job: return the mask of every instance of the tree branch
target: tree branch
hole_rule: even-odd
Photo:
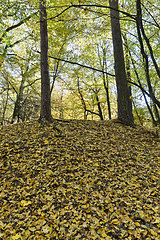
[[[87,110],[86,108],[86,111],[90,113],[95,115],[100,116],[100,114],[92,111],[91,110]]]
[[[60,13],[53,17],[47,18],[47,20],[51,20],[56,18],[63,14],[63,13],[72,7],[73,6],[70,6],[65,9]]]
[[[6,35],[6,33],[20,26],[26,22],[28,20],[34,15],[38,12],[36,12],[32,14],[22,20],[18,23],[7,28],[0,38],[0,43]]]
[[[51,56],[47,56],[50,58],[60,61],[68,63],[75,65],[76,65],[89,69],[103,73],[104,73],[110,76],[115,77],[115,75],[104,71],[99,69],[98,69],[88,66],[75,62],[74,62],[67,60],[66,60],[59,58]],[[40,52],[38,51],[32,50],[35,52],[39,53],[40,55]]]
[[[117,10],[110,7],[111,6],[107,6],[96,4],[87,4],[77,5],[73,4],[70,6],[77,8],[87,7],[85,8],[90,7],[94,7],[103,8],[112,9],[121,13],[135,20],[135,17],[137,17],[126,12],[121,10]]]
[[[98,69],[88,66],[75,62],[74,62],[67,60],[62,59],[55,57],[49,56],[49,58],[51,58],[64,62],[69,63],[75,65],[76,65],[89,69],[103,73],[104,73],[110,76],[115,77],[115,75],[104,71],[99,69]]]

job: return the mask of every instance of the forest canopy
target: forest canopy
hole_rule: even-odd
[[[44,19],[47,24],[48,48],[49,88],[51,100],[51,113],[53,118],[66,119],[109,119],[119,117],[119,109],[122,105],[123,100],[119,93],[118,82],[117,77],[115,55],[116,44],[113,38],[113,26],[111,26],[115,19],[114,14],[117,12],[120,24],[120,30],[123,48],[123,59],[117,59],[121,70],[122,64],[121,60],[124,60],[125,74],[122,78],[126,78],[124,85],[128,89],[126,93],[129,102],[132,102],[132,109],[135,122],[142,125],[147,124],[157,125],[160,121],[160,68],[159,70],[160,22],[159,15],[160,5],[159,1],[152,1],[144,0],[130,1],[120,0],[117,9],[110,5],[118,1],[92,1],[62,0],[58,1],[50,0],[45,1],[19,0],[2,0],[0,4],[0,109],[0,121],[2,125],[15,122],[36,119],[39,117],[42,104],[41,93],[41,82],[42,78],[40,68],[42,60],[40,56],[44,47],[40,48],[40,24]],[[45,3],[46,17],[40,20],[40,2]],[[117,107],[117,98],[121,100]],[[123,87],[122,92],[124,96],[125,91]],[[121,48],[117,46],[118,51]]]
[[[0,182],[0,239],[24,240],[35,239],[42,240],[46,239],[55,240],[89,239],[96,240],[159,240],[160,230],[160,218],[159,214],[160,198],[160,141],[159,137],[160,119],[160,0],[96,0],[1,0],[0,5],[0,125]]]

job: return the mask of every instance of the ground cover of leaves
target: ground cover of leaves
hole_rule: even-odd
[[[61,239],[65,240],[78,239],[116,240],[120,239],[138,240],[136,239],[148,240],[152,239],[156,240],[160,239],[160,143],[160,139],[150,132],[140,127],[132,128],[113,121],[78,121],[74,120],[66,121],[61,121],[55,120],[54,124],[42,126],[39,122],[29,122],[1,127],[0,132],[0,240],[14,239],[35,239],[39,240],[48,239]],[[54,127],[55,124],[60,131],[57,131]]]

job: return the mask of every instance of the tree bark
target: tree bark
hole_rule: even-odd
[[[81,101],[83,106],[84,114],[84,120],[87,120],[87,114],[88,116],[87,111],[87,109],[85,101],[81,91],[80,86],[79,78],[77,75],[77,82],[78,92],[80,96]]]
[[[146,43],[150,53],[151,58],[153,63],[158,76],[160,79],[160,68],[158,66],[156,59],[155,59],[152,47],[150,43],[150,41],[145,32],[142,19],[142,13],[141,4],[141,0],[137,0],[136,2],[137,10],[137,21],[139,29],[140,29]]]
[[[17,117],[17,122],[19,122],[21,117],[23,116],[19,116],[22,114],[20,114],[22,105],[23,95],[25,80],[26,80],[24,75],[22,72],[22,80],[20,86],[18,94],[17,92],[16,100],[13,113],[12,119],[11,123],[13,124]]]
[[[40,0],[40,33],[41,41],[40,45],[41,49],[41,104],[40,121],[43,120],[47,121],[52,122],[53,120],[51,113],[51,100],[50,81],[49,73],[48,54],[48,38],[47,21],[46,2],[45,0]]]
[[[145,32],[143,26],[142,19],[141,2],[142,1],[138,0],[136,2],[137,14],[136,23],[138,38],[140,45],[141,52],[143,59],[143,61],[145,69],[146,77],[149,93],[153,102],[154,109],[155,111],[156,121],[152,117],[153,123],[153,125],[159,124],[160,122],[160,116],[157,107],[158,106],[159,108],[160,106],[159,104],[155,103],[156,102],[156,98],[153,90],[150,78],[149,65],[149,58],[146,52],[145,51],[144,45],[142,37],[142,34],[144,38],[150,51],[151,57],[155,67],[157,71],[158,76],[160,76],[159,73],[160,75],[159,69],[154,57],[152,49],[150,45],[149,40],[147,42],[147,36],[146,38]],[[157,104],[157,106],[155,105]]]
[[[95,94],[97,105],[99,113],[99,116],[101,120],[104,120],[102,111],[101,106],[99,99],[98,93],[96,90]]]
[[[7,86],[6,91],[7,89],[6,100],[5,97],[3,102],[5,103],[2,103],[3,110],[2,111],[2,117],[0,119],[0,123],[1,125],[5,124],[5,115],[7,108],[9,97],[9,82],[7,82]]]
[[[153,114],[152,110],[149,105],[146,95],[151,98],[150,93],[149,95],[147,91],[145,91],[145,90],[142,86],[137,70],[130,52],[129,53],[133,67],[135,74],[137,78],[138,84],[135,83],[130,81],[130,83],[135,85],[135,86],[139,87],[142,92],[146,105],[151,116],[152,122],[154,125],[156,122],[156,121]]]
[[[111,22],[112,34],[113,44],[114,56],[115,70],[116,80],[117,92],[118,112],[118,120],[128,125],[132,125],[134,124],[134,120],[132,110],[132,103],[130,97],[126,73],[125,68],[124,56],[122,42],[121,31],[119,18],[118,5],[118,0],[109,0],[111,18]]]
[[[108,112],[108,116],[111,121],[111,107],[110,103],[109,90],[109,85],[108,76],[109,75],[105,74],[105,69],[107,72],[107,66],[106,55],[106,51],[103,47],[103,60],[102,64],[103,70],[104,71],[103,74],[103,83],[106,94],[107,102]]]

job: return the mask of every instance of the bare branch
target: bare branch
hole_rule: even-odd
[[[20,26],[26,22],[28,20],[34,15],[37,13],[34,13],[30,15],[22,20],[18,23],[7,28],[0,38],[0,43],[6,35],[7,33],[8,32]]]
[[[65,9],[60,13],[53,17],[47,18],[47,20],[51,20],[56,18],[63,14],[65,12],[73,6],[70,6]]]
[[[74,62],[67,60],[62,59],[50,56],[48,57],[51,58],[61,61],[75,65],[76,65],[89,69],[103,73],[104,73],[110,76],[115,77],[115,75],[104,71],[99,69],[98,69],[88,66],[75,62]]]

